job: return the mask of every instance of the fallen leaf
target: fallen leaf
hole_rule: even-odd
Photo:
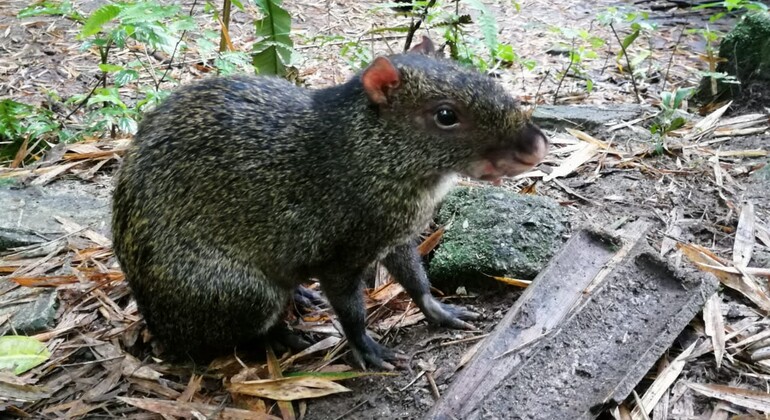
[[[714,293],[707,301],[704,307],[703,312],[705,327],[705,332],[711,339],[716,361],[717,368],[721,368],[721,363],[725,350],[725,338],[724,321],[721,310],[721,298],[718,293]]]
[[[755,245],[755,217],[754,206],[751,201],[746,201],[742,207],[736,231],[733,252],[733,261],[735,265],[743,268],[747,267],[751,259]]]
[[[0,370],[12,370],[17,376],[41,364],[50,358],[50,353],[45,344],[31,337],[7,335],[0,337]]]
[[[229,384],[228,389],[231,392],[267,398],[279,401],[291,401],[312,398],[316,398],[337,393],[346,392],[350,392],[351,390],[330,380],[316,377],[290,377],[284,378],[242,382]]]
[[[687,386],[695,391],[708,397],[726,401],[739,406],[760,411],[764,413],[770,413],[770,393],[734,387],[712,384],[707,384],[687,383]]]
[[[202,416],[208,419],[231,420],[280,420],[279,418],[268,414],[233,408],[223,407],[220,405],[212,405],[200,403],[173,401],[147,398],[143,399],[139,398],[117,397],[117,399],[125,403],[148,411],[167,416],[171,416],[187,418],[199,418]]]

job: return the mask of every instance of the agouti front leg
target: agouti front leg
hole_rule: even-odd
[[[361,368],[365,369],[367,364],[381,369],[394,370],[393,363],[399,364],[404,358],[386,347],[380,345],[366,333],[365,320],[365,308],[363,298],[363,286],[360,275],[352,282],[348,279],[329,279],[325,282],[321,281],[323,289],[343,328],[345,335],[353,352],[354,357]]]
[[[479,314],[458,306],[440,303],[430,294],[430,284],[416,248],[413,244],[409,243],[395,248],[382,262],[388,271],[404,288],[423,313],[428,321],[432,324],[454,328],[471,330],[476,328],[462,320],[471,320],[479,318]]]

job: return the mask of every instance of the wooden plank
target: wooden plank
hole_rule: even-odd
[[[484,344],[468,368],[459,375],[427,418],[434,419],[470,419],[491,418],[531,419],[593,419],[607,406],[622,401],[698,311],[708,297],[716,290],[717,282],[713,277],[693,270],[677,270],[669,266],[642,239],[646,226],[636,225],[629,232],[623,246],[614,249],[597,242],[598,234],[587,232],[576,235],[534,282]],[[599,262],[598,266],[585,265],[587,261]]]
[[[427,418],[461,418],[484,400],[489,392],[507,377],[522,362],[525,352],[512,357],[502,357],[506,352],[533,344],[543,336],[544,331],[550,331],[564,319],[574,305],[578,304],[584,290],[611,260],[619,248],[623,249],[621,240],[596,230],[584,229],[576,232],[526,290],[480,348],[474,358],[452,383],[447,392],[430,413]]]

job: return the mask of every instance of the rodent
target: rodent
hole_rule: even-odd
[[[430,294],[428,281],[414,242],[431,219],[434,209],[459,174],[493,182],[529,170],[547,154],[547,138],[494,79],[435,56],[432,42],[427,38],[407,53],[378,57],[365,69],[342,85],[314,90],[298,87],[278,78],[251,76],[213,77],[181,87],[155,109],[146,114],[118,172],[113,201],[114,251],[151,333],[172,352],[193,356],[231,349],[237,344],[259,339],[278,326],[294,288],[311,278],[319,280],[359,364],[390,368],[399,355],[371,339],[366,333],[361,278],[378,261],[400,282],[431,323],[456,328],[473,328],[462,319],[474,319],[475,313],[439,302]]]

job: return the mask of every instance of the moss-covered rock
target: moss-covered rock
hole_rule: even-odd
[[[488,276],[502,276],[523,279],[532,279],[544,268],[548,261],[561,246],[563,234],[567,231],[567,213],[554,200],[544,197],[517,194],[502,188],[482,188],[458,187],[449,194],[439,211],[438,222],[448,226],[441,243],[429,265],[429,274],[432,282],[439,287],[454,287],[460,285],[482,286],[498,283]]]
[[[741,84],[729,83],[724,83],[721,79],[717,81],[717,94],[713,95],[710,77],[704,77],[696,97],[703,102],[733,98],[740,98],[746,88],[754,83],[766,84],[770,79],[770,12],[755,12],[747,15],[724,37],[720,44],[719,55],[724,60],[717,65],[717,72],[726,73],[736,78]]]

